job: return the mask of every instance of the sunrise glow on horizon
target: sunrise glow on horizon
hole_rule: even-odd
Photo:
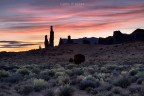
[[[55,38],[55,45],[57,45],[60,37],[63,38],[67,38],[68,35],[71,35],[72,38],[95,37],[104,37],[111,36],[113,35],[113,31],[118,30],[119,30],[123,33],[127,33],[128,34],[132,32],[136,29],[139,28],[144,29],[144,0],[1,0],[0,3],[0,13],[1,11],[0,18],[0,51],[24,51],[32,49],[38,49],[40,44],[41,45],[43,49],[44,36],[47,35],[49,39],[50,26],[54,26]]]

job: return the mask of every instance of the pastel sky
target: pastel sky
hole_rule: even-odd
[[[74,38],[91,37],[104,37],[111,36],[115,30],[119,30],[124,33],[130,33],[134,31],[134,30],[138,28],[143,28],[144,30],[144,0],[0,0],[0,51],[22,51],[32,49],[37,49],[40,44],[43,48],[44,35],[48,35],[49,38],[49,28],[51,25],[54,26],[55,36],[55,45],[57,45],[60,37],[65,38],[69,35],[71,35],[73,39]]]

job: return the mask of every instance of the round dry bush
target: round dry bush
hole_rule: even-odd
[[[47,83],[44,79],[34,79],[33,82],[34,87],[35,91],[40,91],[46,87]]]
[[[58,79],[59,84],[62,85],[69,84],[70,83],[70,79],[69,76],[59,76]]]
[[[75,64],[79,64],[85,61],[85,56],[81,54],[76,54],[74,57],[74,62]]]
[[[23,69],[18,69],[17,72],[23,75],[29,75],[30,73],[29,69],[25,68],[21,68]]]
[[[9,76],[9,72],[4,70],[0,70],[0,78],[7,77]]]

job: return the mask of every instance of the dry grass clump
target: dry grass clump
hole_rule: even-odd
[[[26,68],[20,68],[22,69],[18,69],[17,72],[23,75],[29,75],[30,74],[30,70]]]
[[[100,86],[100,82],[94,78],[90,76],[86,77],[80,82],[79,87],[81,90],[86,90],[88,88],[96,88]]]
[[[46,87],[47,83],[44,79],[34,79],[33,82],[33,84],[35,91],[40,91]]]
[[[9,76],[9,72],[4,70],[0,70],[0,78],[7,77]]]

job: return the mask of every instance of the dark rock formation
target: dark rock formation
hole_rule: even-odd
[[[69,37],[70,40],[63,38],[61,38],[59,42],[63,41],[61,42],[63,43],[59,43],[59,47],[61,45],[68,44],[68,42],[73,42],[70,44],[98,44],[98,38],[93,37],[89,38],[85,37],[84,38],[72,39]]]
[[[39,46],[39,50],[41,50],[42,49],[40,44]]]
[[[116,44],[123,43],[124,42],[124,38],[123,34],[119,31],[114,31],[113,38],[113,43]]]
[[[137,29],[131,34],[131,38],[134,40],[132,41],[144,41],[144,29]]]
[[[112,36],[105,38],[99,38],[99,39],[98,43],[101,44],[107,44],[105,45],[112,44],[118,44],[127,42],[140,41],[144,41],[144,30],[142,29],[136,29],[133,33],[129,34],[124,34],[119,31],[114,31],[114,32],[113,36]]]
[[[53,26],[51,26],[50,35],[50,47],[54,47],[54,35]]]
[[[67,44],[73,44],[73,39],[72,41],[70,34],[68,37]]]
[[[63,40],[62,39],[61,37],[59,41],[59,46],[64,44]]]
[[[131,41],[130,39],[132,38],[127,34],[123,34],[119,31],[115,31],[113,35],[113,44],[118,44],[126,42]]]
[[[86,38],[71,39],[71,36],[68,36],[68,39],[64,39],[60,38],[59,45],[68,44],[106,44],[104,45],[118,44],[127,42],[140,41],[144,41],[144,29],[136,29],[133,33],[129,34],[124,34],[119,31],[114,31],[113,36],[111,36],[104,38],[99,38],[91,37],[93,38],[88,38],[84,37]]]
[[[45,49],[49,47],[49,43],[47,37],[47,35],[45,35],[45,39],[44,46],[45,44]]]
[[[113,38],[114,37],[110,36],[106,38],[99,38],[99,44],[105,44],[106,45],[113,44]]]

